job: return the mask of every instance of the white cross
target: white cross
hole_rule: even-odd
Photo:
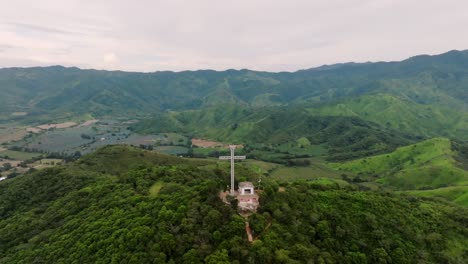
[[[230,191],[231,195],[233,195],[235,194],[234,187],[234,178],[235,174],[234,173],[234,160],[241,160],[246,159],[246,156],[235,156],[234,154],[236,146],[237,145],[229,145],[230,151],[231,156],[220,156],[219,159],[222,160],[231,160],[231,186]]]

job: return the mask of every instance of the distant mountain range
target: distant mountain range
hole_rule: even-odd
[[[0,99],[1,120],[11,119],[12,112],[29,112],[27,116],[14,118],[28,120],[66,118],[86,114],[97,116],[114,115],[125,116],[146,115],[161,112],[191,110],[230,104],[250,108],[280,106],[298,106],[307,108],[317,115],[334,115],[355,116],[389,127],[412,133],[428,136],[437,135],[468,138],[468,117],[466,113],[468,108],[468,51],[451,51],[437,56],[416,56],[400,62],[354,63],[339,64],[292,72],[273,73],[241,70],[213,71],[209,70],[173,72],[136,73],[116,71],[83,70],[58,66],[27,68],[10,68],[0,69],[0,90],[3,95]]]

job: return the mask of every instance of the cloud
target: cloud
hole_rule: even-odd
[[[0,44],[0,53],[3,52],[7,51],[9,49],[14,48],[10,45],[2,44]]]
[[[116,54],[114,53],[108,53],[104,55],[103,60],[106,64],[114,64],[118,62],[119,60]]]
[[[42,33],[55,34],[83,35],[83,33],[64,30],[57,28],[48,27],[40,26],[32,24],[17,22],[10,22],[5,24],[10,25],[17,28],[17,30],[21,31],[34,31]]]
[[[90,0],[49,0],[37,1],[15,0],[0,8],[0,40],[7,48],[0,46],[0,67],[8,67],[10,62],[28,61],[28,66],[35,61],[39,64],[62,64],[66,66],[85,66],[94,68],[139,71],[244,68],[273,71],[289,71],[338,62],[396,60],[423,53],[433,54],[455,49],[468,49],[468,35],[464,34],[468,25],[468,16],[464,13],[468,8],[468,2],[461,0],[442,1],[436,0],[416,0],[412,1],[396,0],[319,0],[315,1],[303,0],[280,1],[270,0],[242,0],[230,1],[208,0],[187,1],[177,0],[170,1]]]

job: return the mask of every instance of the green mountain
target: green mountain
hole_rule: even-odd
[[[467,139],[467,109],[468,95],[465,88],[468,83],[468,51],[452,51],[441,55],[431,56],[418,56],[399,62],[349,63],[326,66],[294,72],[269,73],[246,70],[165,72],[141,73],[83,70],[58,66],[41,68],[16,68],[0,69],[0,90],[4,95],[0,100],[1,120],[18,119],[29,122],[63,119],[89,114],[96,117],[109,115],[130,117],[151,115],[163,111],[174,111],[197,110],[230,104],[251,108],[279,106],[294,106],[308,108],[313,114],[324,115],[357,116],[363,119],[406,132],[423,136],[443,136]],[[27,116],[10,116],[15,112],[29,112]]]
[[[38,171],[0,182],[0,263],[7,263],[197,263],[301,263],[309,261],[321,263],[412,263],[416,262],[435,263],[461,263],[468,258],[468,209],[436,200],[386,193],[358,191],[351,186],[343,189],[336,185],[317,182],[299,182],[280,186],[274,181],[264,181],[260,210],[247,218],[255,240],[249,244],[246,236],[244,219],[218,198],[218,193],[228,182],[228,166],[213,161],[182,159],[124,146],[111,146],[103,148],[72,163],[54,168]],[[238,165],[239,173],[254,181],[256,174]]]

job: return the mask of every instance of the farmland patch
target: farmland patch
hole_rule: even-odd
[[[15,116],[25,116],[29,113],[25,112],[14,112],[10,115]]]
[[[21,140],[25,135],[26,137],[27,133],[24,129],[25,128],[10,126],[4,126],[0,127],[0,144],[7,143],[7,142]]]

